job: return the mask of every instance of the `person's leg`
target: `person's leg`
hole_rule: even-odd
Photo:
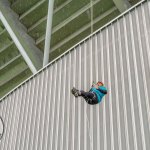
[[[71,91],[72,93],[75,97],[82,96],[88,104],[89,104],[93,105],[98,103],[97,97],[94,93],[90,92],[86,92],[82,90],[80,90],[80,91],[75,88],[74,87]]]
[[[79,96],[82,96],[88,104],[89,104],[93,105],[98,103],[97,97],[94,93],[90,92],[86,92],[82,90],[80,91],[79,92]]]
[[[90,99],[94,98],[95,94],[94,96],[94,93],[90,92],[86,92],[82,90],[79,91],[79,96],[82,96],[84,98],[90,98]]]

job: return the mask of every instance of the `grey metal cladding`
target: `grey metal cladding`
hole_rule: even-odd
[[[0,149],[3,150],[101,150],[150,150],[150,61],[150,1],[146,1],[130,11],[84,41],[67,53],[48,66],[32,78],[19,87],[5,98],[0,104],[0,116],[3,119],[5,130],[3,137],[0,141]],[[99,80],[103,81],[108,89],[108,93],[99,105],[91,106],[87,104],[82,98],[75,99],[70,93],[70,89],[74,86],[80,89],[88,90],[93,82]]]

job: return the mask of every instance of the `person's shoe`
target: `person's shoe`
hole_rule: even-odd
[[[77,89],[73,87],[73,89],[71,91],[74,96],[77,97],[79,96],[79,90],[77,90]]]

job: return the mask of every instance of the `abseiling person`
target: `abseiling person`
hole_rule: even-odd
[[[79,90],[74,87],[73,88],[71,91],[72,93],[76,98],[80,96],[83,97],[88,104],[93,105],[97,104],[101,102],[103,97],[107,94],[107,89],[102,82],[98,81],[97,83],[92,85],[92,88],[88,91],[90,92],[86,92],[82,90]]]

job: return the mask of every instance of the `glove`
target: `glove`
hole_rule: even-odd
[[[94,84],[91,86],[95,88],[98,89],[98,85],[97,84]]]

